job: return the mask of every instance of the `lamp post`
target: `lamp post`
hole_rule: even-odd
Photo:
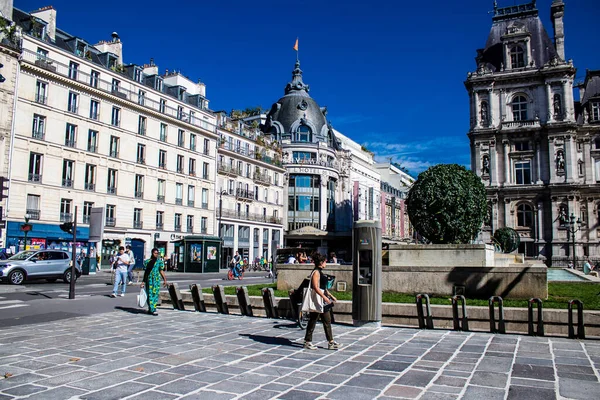
[[[221,238],[221,245],[219,257],[220,263],[219,269],[220,267],[220,270],[223,265],[223,240],[221,231],[222,211],[222,198],[223,194],[229,193],[225,190],[221,190],[219,193],[219,208],[218,227],[217,236]]]
[[[575,233],[579,231],[581,228],[582,221],[578,218],[579,219],[575,220],[576,218],[574,214],[572,213],[569,218],[569,221],[567,226],[567,230],[571,236],[572,240],[573,254],[573,268],[576,268],[576,256],[575,237]]]
[[[27,212],[24,217],[25,223],[20,226],[21,231],[23,231],[24,235],[24,251],[28,249],[26,247],[27,245],[27,240],[28,232],[32,230],[32,226],[29,222],[31,215]]]

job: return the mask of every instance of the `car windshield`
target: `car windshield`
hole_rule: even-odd
[[[23,251],[9,258],[9,260],[24,260],[28,258],[32,255],[36,253],[36,251]]]

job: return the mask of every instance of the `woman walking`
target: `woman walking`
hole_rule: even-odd
[[[156,311],[156,307],[158,303],[160,287],[160,278],[162,277],[164,286],[167,287],[167,279],[164,271],[165,267],[164,261],[160,258],[158,249],[154,248],[152,251],[152,255],[150,259],[144,261],[144,265],[145,269],[143,281],[140,288],[146,288],[147,298],[147,302],[149,310],[149,314],[158,315]]]
[[[312,256],[315,267],[311,275],[310,292],[308,295],[314,298],[321,297],[325,305],[338,301],[335,297],[329,293],[326,288],[327,284],[327,278],[323,276],[322,272],[326,265],[326,257],[318,253]],[[320,312],[310,312],[310,318],[307,326],[305,338],[304,348],[312,350],[318,349],[312,342],[312,337],[317,321],[320,316],[328,343],[328,350],[338,350],[342,346],[334,340],[331,325],[331,314],[330,310],[324,311],[322,306]]]

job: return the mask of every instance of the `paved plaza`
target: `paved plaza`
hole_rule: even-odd
[[[315,338],[320,350],[312,351],[302,349],[303,332],[292,321],[203,313],[184,312],[162,309],[158,317],[147,316],[132,307],[111,312],[47,323],[0,328],[0,400],[17,398],[40,399],[252,399],[384,399],[399,398],[448,400],[453,399],[600,399],[600,342],[479,333],[463,333],[439,330],[432,331],[389,327],[378,329],[334,325],[335,338],[344,345],[343,351],[327,351],[321,325],[317,326]]]

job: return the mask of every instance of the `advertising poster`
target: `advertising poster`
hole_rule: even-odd
[[[201,262],[202,253],[201,255],[202,248],[202,244],[190,244],[190,258],[191,262]]]
[[[217,247],[215,246],[207,246],[207,260],[216,260],[217,258]]]

